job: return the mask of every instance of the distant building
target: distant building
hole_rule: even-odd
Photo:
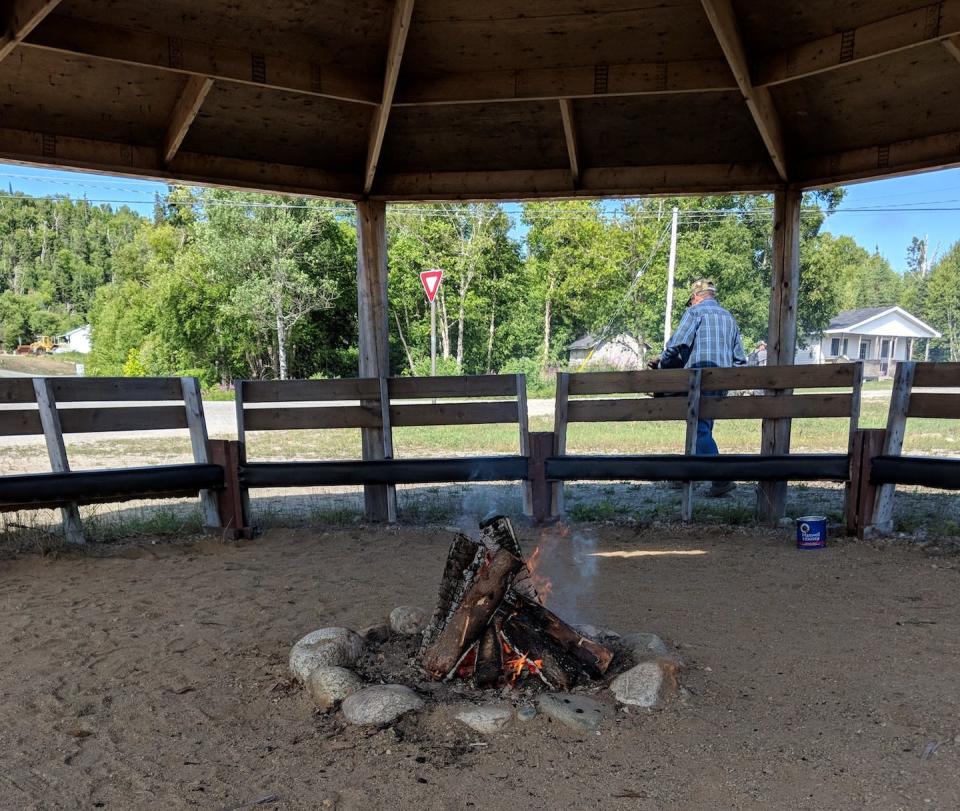
[[[582,365],[625,370],[643,369],[646,355],[651,346],[633,336],[622,334],[603,340],[588,334],[568,346],[570,367],[574,368]]]
[[[805,347],[797,347],[795,364],[816,364],[863,359],[866,378],[887,377],[892,375],[896,362],[913,359],[916,340],[940,337],[940,332],[899,306],[883,306],[844,311],[833,318],[822,336],[808,336]]]
[[[68,352],[89,353],[92,347],[91,338],[91,326],[87,324],[69,331],[64,334],[57,337],[57,347],[53,352]]]

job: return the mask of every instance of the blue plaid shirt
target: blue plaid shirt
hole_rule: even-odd
[[[687,309],[668,344],[663,356],[673,355],[682,345],[688,347],[690,351],[684,368],[745,366],[747,362],[741,341],[740,331],[733,316],[713,299],[706,299],[700,303]]]

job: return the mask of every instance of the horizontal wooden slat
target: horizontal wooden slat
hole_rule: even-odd
[[[8,378],[6,379],[0,379],[0,403],[36,403],[35,394],[32,378]]]
[[[518,407],[515,401],[491,401],[493,402],[464,403],[412,404],[392,406],[390,410],[390,419],[393,427],[430,426],[470,424],[518,423]]]
[[[247,403],[268,402],[317,402],[343,400],[379,399],[379,381],[375,378],[346,378],[342,379],[318,380],[242,381],[243,402]]]
[[[182,400],[183,396],[180,378],[105,378],[63,377],[52,379],[54,395],[58,403],[72,402],[121,401],[141,401]]]
[[[445,376],[405,378],[393,378],[388,381],[390,398],[407,399],[416,399],[456,397],[515,396],[517,392],[517,379],[515,375],[480,375],[476,376]]]
[[[573,400],[568,403],[568,422],[609,422],[634,421],[685,420],[687,411],[687,397],[664,397],[662,398],[643,398],[608,400]]]
[[[822,388],[852,386],[857,364],[853,363],[792,366],[769,366],[722,368],[706,368],[702,370],[701,387],[704,391],[723,390]]]
[[[90,433],[178,429],[187,427],[185,407],[181,405],[173,406],[73,408],[59,408],[58,411],[63,433]]]
[[[955,387],[960,388],[960,363],[916,363],[913,385],[914,388],[923,387]]]
[[[660,370],[654,371],[571,373],[569,377],[569,395],[580,395],[634,393],[661,393],[686,391],[689,384],[689,371],[682,370]]]
[[[0,410],[0,436],[22,436],[43,434],[42,424],[37,410],[16,409],[18,410]]]
[[[924,393],[913,392],[910,396],[908,411],[908,417],[918,417],[952,419],[960,419],[960,394]]]
[[[381,412],[379,406],[333,406],[329,407],[261,408],[244,409],[245,431],[266,430],[288,430],[350,428],[381,428]]]
[[[761,396],[703,397],[700,402],[700,418],[705,419],[755,419],[766,418],[851,417],[853,399],[851,394],[808,394],[807,395]]]

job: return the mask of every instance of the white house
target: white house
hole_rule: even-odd
[[[64,334],[57,337],[57,347],[54,352],[70,352],[89,353],[92,347],[91,338],[91,326],[87,324],[69,331]]]
[[[913,359],[916,340],[940,337],[940,332],[897,305],[857,309],[843,312],[835,316],[821,336],[808,336],[805,347],[798,346],[795,359],[795,364],[816,364],[859,359],[865,361],[865,374],[869,377],[885,377],[891,375],[897,361]]]
[[[633,336],[622,334],[602,340],[588,334],[568,346],[570,367],[577,367],[581,365],[628,370],[642,369],[649,345]]]

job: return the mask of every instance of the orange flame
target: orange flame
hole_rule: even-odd
[[[552,590],[552,581],[543,574],[539,569],[541,561],[542,550],[542,546],[538,546],[529,556],[526,562],[526,566],[529,572],[531,580],[542,604],[546,605],[550,594]]]

